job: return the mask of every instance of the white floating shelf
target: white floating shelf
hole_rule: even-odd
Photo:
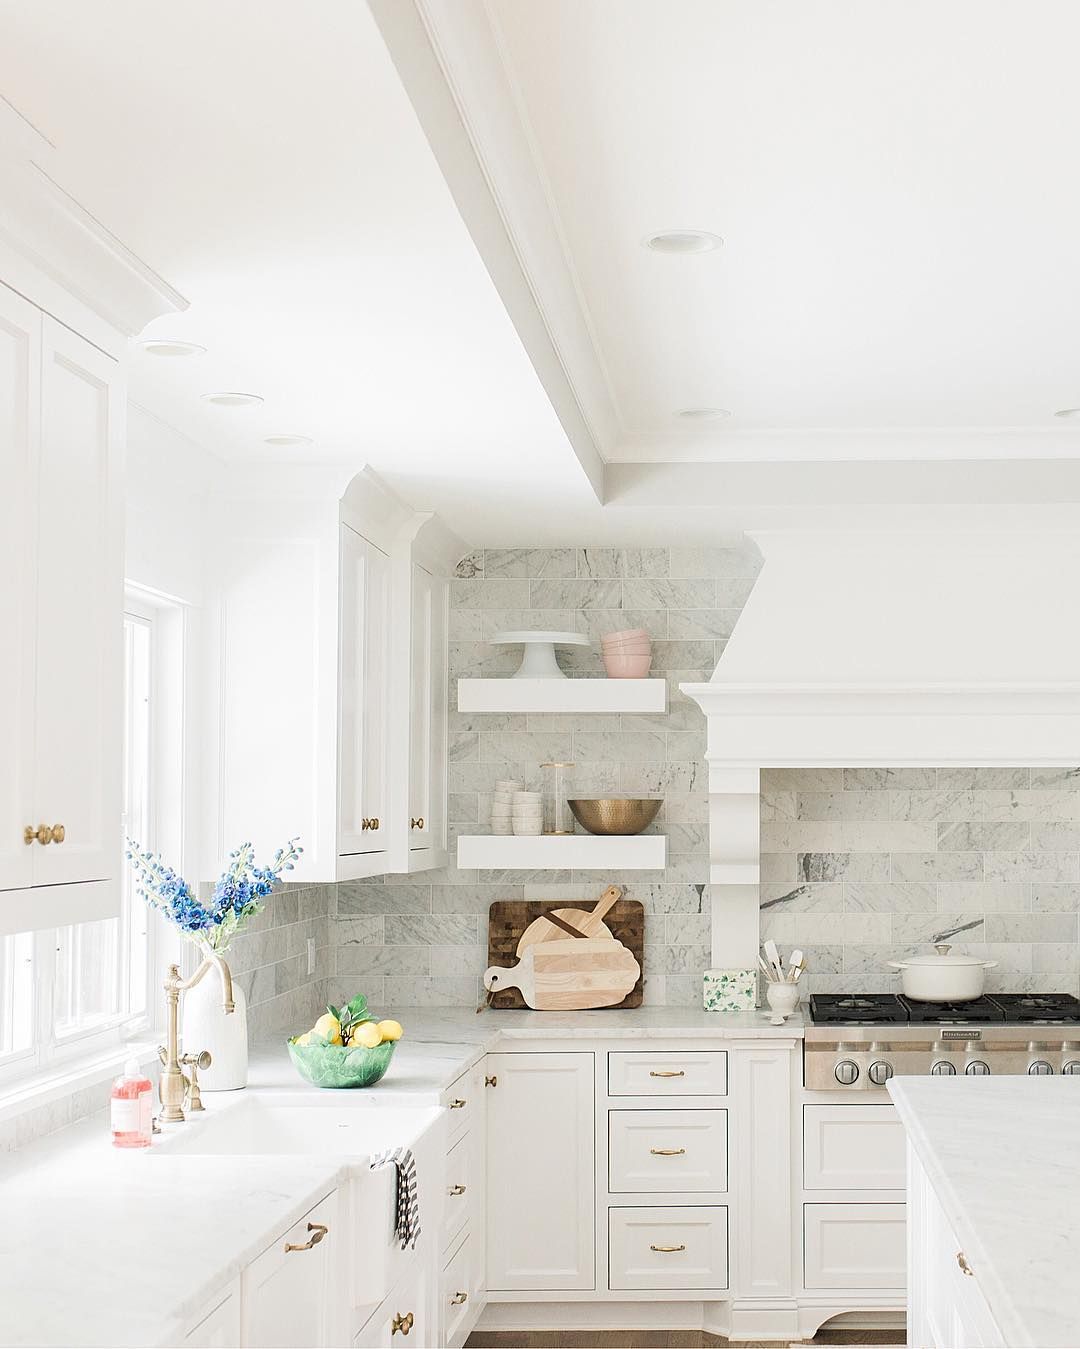
[[[469,835],[458,838],[457,864],[460,869],[545,869],[660,870],[666,866],[667,840],[665,835],[647,834],[628,836],[610,836],[575,834],[533,836]]]
[[[667,709],[667,684],[665,679],[543,678],[508,677],[499,679],[458,679],[458,711],[465,712],[522,713],[664,713]]]

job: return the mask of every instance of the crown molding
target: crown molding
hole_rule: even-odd
[[[463,5],[457,0],[371,0],[371,8],[396,68],[456,204],[561,425],[598,499],[604,501],[604,463],[619,434],[615,406],[553,211],[486,9],[481,5]]]

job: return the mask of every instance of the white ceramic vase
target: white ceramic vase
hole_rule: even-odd
[[[216,968],[211,968],[195,987],[182,993],[182,1054],[197,1054],[203,1050],[209,1051],[212,1059],[211,1067],[199,1072],[199,1083],[201,1091],[224,1091],[240,1089],[247,1085],[248,1065],[248,1039],[245,995],[237,982],[233,983],[234,1012],[225,1014],[221,978]]]

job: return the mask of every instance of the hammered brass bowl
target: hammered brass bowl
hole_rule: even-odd
[[[572,814],[587,832],[596,835],[637,835],[649,826],[655,818],[662,804],[663,798],[604,798],[567,800]]]

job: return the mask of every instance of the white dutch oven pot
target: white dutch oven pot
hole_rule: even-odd
[[[941,943],[934,947],[937,954],[911,957],[905,960],[887,962],[891,968],[901,971],[904,995],[913,1000],[931,1002],[957,1002],[979,998],[983,992],[986,969],[994,967],[999,962],[983,960],[975,956],[950,955],[950,944]]]

